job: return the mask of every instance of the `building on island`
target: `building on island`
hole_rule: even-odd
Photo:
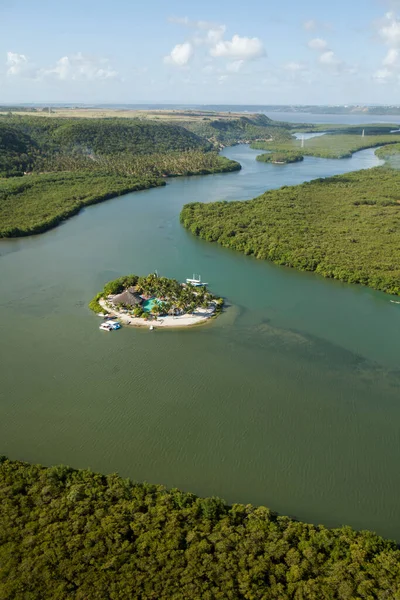
[[[139,306],[143,303],[143,299],[137,291],[136,287],[130,287],[119,294],[113,297],[112,301],[115,306],[120,304],[129,307],[133,308]]]

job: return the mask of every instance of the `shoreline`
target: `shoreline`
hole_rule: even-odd
[[[152,326],[155,328],[180,328],[191,327],[209,322],[217,314],[215,306],[207,309],[203,308],[195,310],[193,314],[185,314],[177,316],[169,316],[169,315],[151,319],[147,321],[140,317],[134,317],[111,308],[109,306],[104,298],[100,298],[98,302],[108,314],[117,318],[125,325],[133,327],[148,327]]]

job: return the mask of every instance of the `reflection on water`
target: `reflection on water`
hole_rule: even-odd
[[[372,150],[362,151],[350,159],[330,161],[308,157],[303,162],[278,168],[254,160],[257,153],[242,145],[223,152],[244,164],[241,172],[204,177],[173,179],[163,188],[134,193],[87,209],[62,226],[41,236],[0,242],[0,317],[1,355],[0,425],[1,451],[11,457],[50,464],[61,463],[108,472],[117,471],[134,479],[163,483],[206,495],[219,495],[230,501],[261,503],[281,512],[314,522],[370,528],[391,537],[400,537],[400,519],[396,499],[400,487],[397,474],[400,455],[398,430],[400,373],[398,369],[400,310],[380,293],[261,262],[198,239],[179,226],[178,215],[184,202],[249,199],[270,188],[379,164]],[[228,309],[216,322],[198,329],[155,332],[127,329],[107,336],[98,331],[99,319],[87,310],[87,301],[108,281],[123,273],[155,271],[181,280],[200,271],[215,293],[227,297]]]

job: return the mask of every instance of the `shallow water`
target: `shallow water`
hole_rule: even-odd
[[[180,487],[202,495],[218,495],[230,502],[262,503],[279,512],[317,523],[373,529],[386,536],[400,538],[400,515],[398,510],[400,445],[400,372],[397,364],[400,353],[400,306],[391,303],[384,294],[261,262],[196,238],[181,227],[177,215],[185,202],[251,198],[271,188],[379,164],[372,149],[360,152],[350,159],[328,160],[307,157],[302,163],[278,166],[254,161],[256,152],[238,145],[223,152],[243,164],[242,172],[169,180],[167,187],[134,193],[89,208],[56,229],[37,237],[0,242],[0,334],[1,338],[0,451],[12,458],[48,464],[61,463],[107,472],[116,471],[131,478]],[[100,320],[87,309],[87,303],[106,281],[129,272],[145,274],[156,269],[163,275],[183,279],[199,272],[212,291],[227,298],[228,310],[210,325],[184,331],[156,331],[124,329],[106,335],[98,330]]]

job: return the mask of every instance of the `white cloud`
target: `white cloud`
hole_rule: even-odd
[[[284,65],[284,69],[291,72],[298,72],[306,69],[305,64],[293,61],[288,63],[287,63]]]
[[[342,63],[336,56],[334,52],[331,50],[327,50],[321,54],[319,58],[319,62],[320,64],[329,66],[336,67],[340,66]]]
[[[227,40],[218,42],[210,51],[210,54],[214,57],[224,57],[239,60],[251,60],[265,55],[266,53],[263,44],[260,39],[256,38],[241,37],[237,34],[233,36],[231,41]]]
[[[386,56],[383,60],[382,64],[385,66],[392,67],[396,67],[396,68],[400,66],[400,51],[396,48],[390,48]]]
[[[304,29],[309,31],[314,30],[317,26],[317,24],[315,20],[313,19],[312,19],[305,21],[303,24]]]
[[[400,80],[400,19],[392,12],[388,12],[378,24],[378,32],[379,36],[385,45],[389,47],[386,56],[383,58],[381,68],[376,71],[373,78],[380,83],[386,83],[392,81]]]
[[[193,55],[193,45],[189,42],[184,42],[184,43],[176,45],[169,54],[163,58],[165,63],[180,67],[183,67],[187,65],[191,59]]]
[[[235,73],[239,72],[242,67],[243,66],[245,61],[243,59],[239,59],[241,60],[238,60],[228,63],[227,67],[226,67],[229,72],[233,72]]]
[[[79,52],[75,55],[65,56],[59,59],[54,67],[43,69],[37,73],[39,77],[53,77],[60,80],[104,80],[117,77],[118,73],[110,67],[108,59],[86,56]]]
[[[9,76],[21,76],[30,77],[33,71],[33,67],[30,63],[26,55],[16,53],[9,51],[7,54],[7,58],[6,63],[7,69],[6,74]]]
[[[213,45],[217,44],[223,37],[224,34],[226,30],[225,24],[220,26],[211,28],[207,32],[207,36],[205,41]]]
[[[381,38],[385,44],[394,47],[400,47],[400,21],[393,12],[388,12],[385,16],[379,27],[378,32]]]
[[[185,26],[189,26],[190,22],[189,18],[187,17],[169,17],[168,20],[169,22]]]
[[[314,38],[308,42],[308,46],[312,49],[314,50],[323,51],[327,49],[328,48],[328,44],[325,39],[319,38]]]
[[[386,83],[391,80],[393,79],[394,75],[393,71],[389,69],[385,68],[381,69],[379,69],[374,75],[374,79],[379,83]]]

